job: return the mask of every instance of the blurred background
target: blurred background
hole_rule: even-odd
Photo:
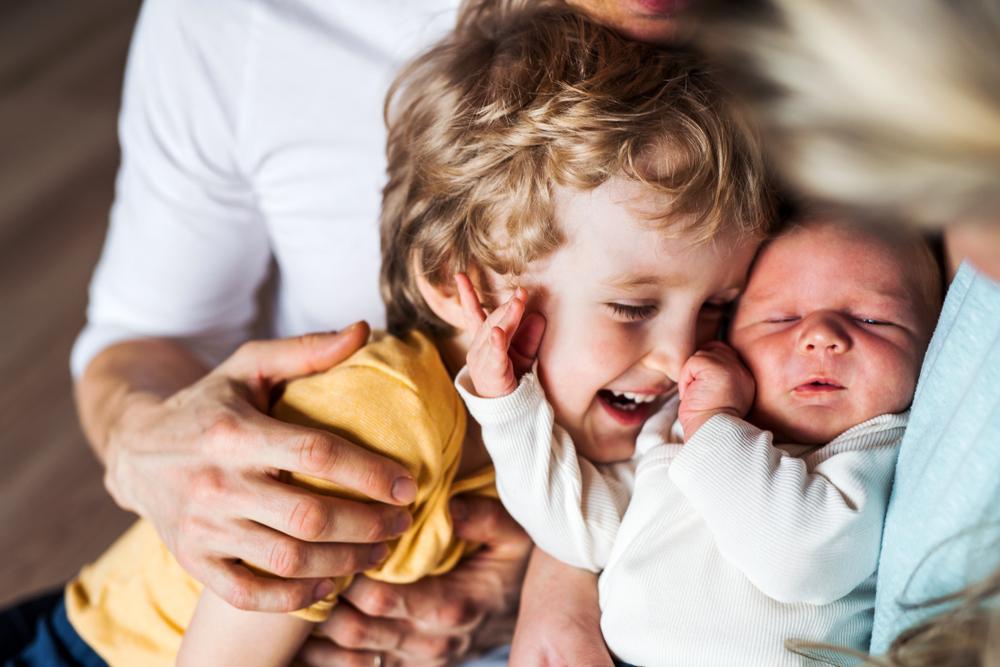
[[[68,360],[71,345],[84,320],[87,285],[103,241],[118,158],[115,124],[128,43],[140,0],[3,0],[0,4],[0,309],[0,375],[5,380],[0,387],[0,553],[8,554],[0,562],[0,606],[33,591],[59,585],[101,552],[133,519],[116,507],[101,484],[101,469],[81,433],[73,405]]]

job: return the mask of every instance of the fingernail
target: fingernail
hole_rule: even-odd
[[[356,330],[362,326],[362,321],[358,321],[353,323],[344,329],[342,333],[349,333]]]
[[[325,580],[318,584],[314,590],[314,599],[319,600],[324,599],[333,593],[335,589],[335,585],[333,581]]]
[[[401,503],[412,503],[416,496],[417,490],[416,484],[411,478],[401,477],[396,479],[393,483],[391,492],[394,499]]]
[[[396,535],[401,534],[408,530],[412,524],[412,518],[409,513],[403,512],[398,515],[395,520],[393,526]]]
[[[451,500],[449,504],[450,513],[454,522],[462,522],[466,520],[468,516],[468,510],[464,502],[456,498]]]
[[[369,557],[369,565],[373,566],[378,564],[387,557],[389,550],[388,545],[381,543],[372,547]]]

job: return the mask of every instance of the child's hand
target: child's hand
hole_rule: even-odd
[[[517,288],[510,300],[500,306],[487,316],[467,275],[459,272],[455,278],[467,329],[474,334],[467,356],[467,365],[476,393],[485,398],[493,398],[509,394],[516,389],[520,376],[531,368],[540,344],[545,324],[539,313],[524,314],[527,294],[523,288]]]
[[[680,400],[679,417],[686,439],[692,437],[705,421],[716,414],[725,413],[741,418],[750,410],[755,394],[755,381],[734,350],[722,342],[712,341],[689,358],[682,369],[678,388]]]

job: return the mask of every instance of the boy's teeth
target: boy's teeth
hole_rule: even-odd
[[[654,401],[656,397],[655,395],[647,394],[639,394],[631,392],[619,392],[612,390],[608,390],[615,396],[621,398],[625,398],[636,403],[646,403]]]

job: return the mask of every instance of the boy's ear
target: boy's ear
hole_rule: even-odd
[[[426,303],[435,314],[443,321],[459,330],[465,330],[465,325],[461,306],[456,285],[452,281],[441,285],[435,285],[429,282],[419,271],[416,275],[416,282],[418,290]]]

